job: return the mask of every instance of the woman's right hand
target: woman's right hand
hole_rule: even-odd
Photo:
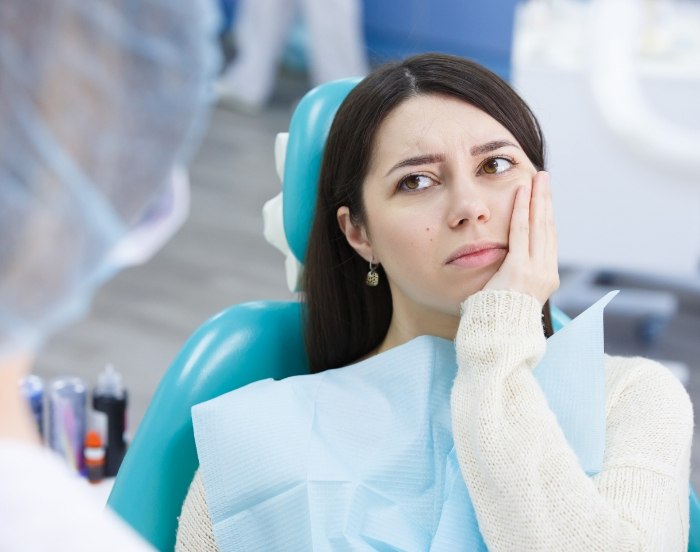
[[[551,190],[549,182],[550,178],[548,172],[540,171],[535,174],[530,185],[521,186],[516,193],[509,231],[509,247],[508,252],[500,268],[486,284],[483,289],[516,291],[528,294],[536,298],[543,305],[559,286],[557,247],[557,238],[553,215]]]

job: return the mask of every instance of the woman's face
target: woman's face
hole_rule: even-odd
[[[414,318],[416,322],[436,314],[459,315],[459,304],[470,295],[480,290],[499,268],[507,252],[510,220],[516,191],[519,186],[530,182],[537,171],[510,132],[493,118],[477,108],[455,98],[439,95],[421,95],[403,102],[382,123],[375,137],[373,156],[364,184],[363,195],[366,217],[364,226],[351,225],[342,206],[338,213],[339,221],[351,245],[366,259],[381,263],[389,281],[395,313]]]

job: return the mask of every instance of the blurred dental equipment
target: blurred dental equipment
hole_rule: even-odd
[[[700,91],[700,5],[696,2],[673,0],[594,0],[590,2],[552,0],[526,2],[517,13],[513,55],[513,83],[538,116],[548,140],[549,166],[553,179],[555,210],[560,240],[560,262],[563,268],[562,285],[554,299],[559,307],[574,314],[613,285],[640,286],[653,289],[625,289],[610,310],[639,319],[638,338],[651,343],[678,308],[677,296],[668,289],[700,296],[700,152],[700,109],[696,108]]]

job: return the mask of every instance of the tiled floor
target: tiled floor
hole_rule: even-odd
[[[130,420],[132,430],[136,428],[162,375],[184,341],[200,323],[228,305],[256,299],[292,299],[286,288],[282,256],[263,240],[261,209],[264,202],[280,190],[274,169],[273,150],[275,133],[286,130],[294,101],[303,93],[304,83],[296,78],[285,78],[270,109],[258,117],[244,116],[220,109],[213,113],[209,131],[192,167],[192,214],[180,233],[147,265],[124,272],[102,289],[88,318],[54,339],[38,360],[38,373],[48,378],[58,375],[75,374],[94,384],[97,371],[107,362],[112,362],[123,373],[130,392]],[[683,305],[682,311],[652,350],[644,349],[635,341],[630,320],[607,319],[607,352],[646,355],[685,363],[689,369],[688,389],[695,404],[700,406],[700,305],[687,300]],[[696,433],[692,478],[696,487],[700,488],[700,444]]]

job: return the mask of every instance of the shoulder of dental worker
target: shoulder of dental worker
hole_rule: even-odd
[[[58,542],[62,549],[78,552],[99,550],[106,551],[117,551],[150,552],[155,550],[119,518],[108,510],[90,491],[87,482],[74,475],[55,454],[38,446],[9,439],[0,439],[0,526],[0,550],[22,550],[27,551],[52,550]]]

